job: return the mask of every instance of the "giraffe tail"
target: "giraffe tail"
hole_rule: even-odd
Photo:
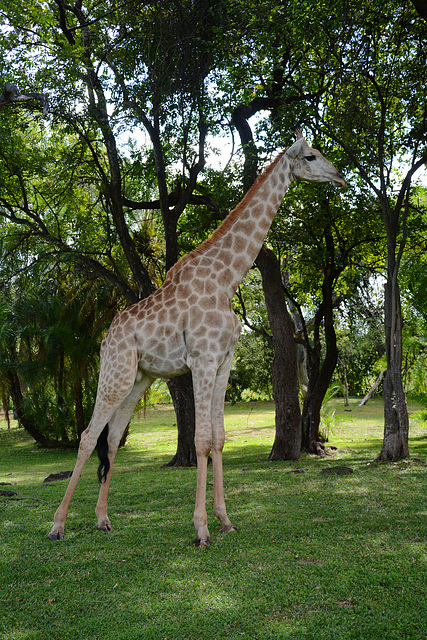
[[[99,436],[96,446],[97,452],[100,462],[97,472],[98,478],[101,484],[105,482],[107,477],[108,472],[110,468],[110,463],[108,454],[109,452],[108,439],[109,427],[108,422]]]

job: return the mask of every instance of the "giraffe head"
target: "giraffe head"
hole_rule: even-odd
[[[296,129],[297,139],[295,143],[286,151],[286,155],[290,158],[291,171],[294,179],[306,180],[312,182],[330,182],[335,186],[347,187],[346,181],[330,162],[324,158],[322,154],[308,145],[299,129]]]

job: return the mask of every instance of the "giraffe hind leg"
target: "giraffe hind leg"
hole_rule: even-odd
[[[114,461],[121,438],[131,418],[137,403],[152,383],[154,379],[145,375],[136,381],[131,391],[116,410],[101,434],[98,440],[99,447],[98,452],[101,462],[99,470],[101,485],[95,512],[98,522],[98,527],[101,531],[108,532],[112,530],[112,526],[107,513],[108,506],[107,501]]]
[[[82,434],[75,466],[63,499],[54,516],[54,524],[48,536],[52,540],[59,540],[63,538],[65,522],[69,511],[69,506],[83,468],[96,446],[99,438],[108,423],[110,428],[107,438],[105,432],[100,441],[100,446],[103,451],[104,462],[103,475],[106,469],[107,444],[111,451],[108,455],[108,461],[110,468],[106,474],[106,480],[101,486],[100,496],[103,500],[98,499],[97,509],[101,514],[101,523],[106,519],[106,498],[115,452],[120,441],[121,432],[115,446],[111,447],[111,443],[116,443],[116,434],[112,433],[112,423],[120,407],[126,404],[127,399],[132,396],[135,388],[139,386],[137,365],[138,361],[135,345],[126,351],[125,366],[118,366],[119,356],[124,354],[119,352],[115,340],[103,343],[104,347],[101,351],[101,362],[96,401],[91,421],[87,429]],[[144,376],[145,389],[151,384],[152,380]],[[109,372],[117,370],[120,375],[111,376]],[[135,400],[129,419],[136,404]]]
[[[79,447],[77,459],[73,472],[61,503],[55,513],[53,526],[48,536],[50,540],[63,540],[65,522],[68,514],[70,501],[73,495],[82,471],[85,464],[96,446],[97,436],[101,431],[101,426],[97,430],[92,421],[88,428],[83,432]]]

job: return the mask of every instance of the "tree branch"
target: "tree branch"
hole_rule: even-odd
[[[34,101],[41,102],[43,108],[42,113],[43,117],[47,116],[49,108],[48,98],[46,94],[40,93],[35,93],[21,94],[19,89],[15,84],[9,83],[5,83],[4,87],[0,96],[0,107],[15,105]]]
[[[241,312],[240,314],[242,318],[243,323],[254,332],[259,335],[260,335],[267,340],[270,346],[274,345],[273,344],[273,336],[266,331],[264,327],[260,329],[254,325],[249,321],[247,316],[245,302],[241,291],[241,287],[239,286],[236,294],[239,300],[241,307]]]
[[[201,195],[191,194],[188,198],[187,204],[198,205],[204,205],[210,210],[216,213],[220,213],[220,209],[214,199],[209,195]],[[151,201],[136,201],[123,197],[123,205],[133,210],[144,210],[161,209],[161,204],[159,199]],[[168,206],[171,207],[176,205],[179,201],[181,197],[182,189],[178,188],[169,194],[168,195]]]

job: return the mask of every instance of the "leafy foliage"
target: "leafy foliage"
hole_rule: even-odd
[[[285,285],[309,323],[322,306],[322,278],[333,257],[334,318],[355,391],[361,390],[377,365],[379,321],[363,329],[356,292],[368,291],[371,274],[386,274],[385,251],[399,264],[406,242],[411,244],[410,260],[422,273],[425,230],[425,201],[409,190],[415,168],[426,159],[426,22],[411,3],[338,1],[328,4],[307,1],[217,2],[183,0],[139,3],[129,0],[118,5],[84,2],[0,2],[1,30],[0,77],[15,81],[24,92],[44,90],[49,94],[50,116],[43,122],[38,109],[2,107],[0,160],[1,280],[10,288],[4,291],[5,313],[20,319],[19,346],[27,341],[31,358],[24,376],[37,379],[36,353],[43,371],[60,371],[56,354],[71,337],[63,335],[61,306],[75,288],[88,297],[106,281],[121,297],[121,304],[134,302],[160,285],[169,266],[206,237],[240,199],[243,168],[233,135],[237,112],[247,121],[253,116],[258,158],[263,164],[292,140],[294,124],[301,123],[309,138],[344,172],[351,186],[347,193],[338,195],[327,187],[296,187],[273,226],[268,241],[282,262]],[[233,393],[241,397],[249,387],[255,395],[269,394],[268,369],[271,355],[266,339],[245,333],[235,360]],[[42,263],[49,270],[53,262],[61,284],[45,300],[53,311],[39,309],[28,327],[15,304],[12,283],[21,271]],[[422,307],[413,317],[405,306],[406,324],[415,330],[405,338],[408,369],[423,361]],[[231,136],[232,158],[222,172],[213,167],[212,136]],[[258,331],[269,331],[257,304],[247,303],[253,294],[246,285],[247,321]],[[61,410],[39,391],[40,415]],[[98,299],[100,316],[107,317],[109,294]],[[420,388],[425,384],[418,374],[407,382]],[[78,334],[89,330],[83,323],[70,328]]]
[[[23,277],[10,287],[8,299],[4,298],[1,306],[2,342],[0,370],[2,378],[15,404],[14,409],[25,417],[25,421],[34,427],[34,432],[50,443],[75,444],[89,420],[95,398],[100,337],[114,309],[114,299],[108,291],[91,283],[65,288],[65,282],[54,281],[54,272],[49,275],[42,271],[32,270],[30,277]]]

